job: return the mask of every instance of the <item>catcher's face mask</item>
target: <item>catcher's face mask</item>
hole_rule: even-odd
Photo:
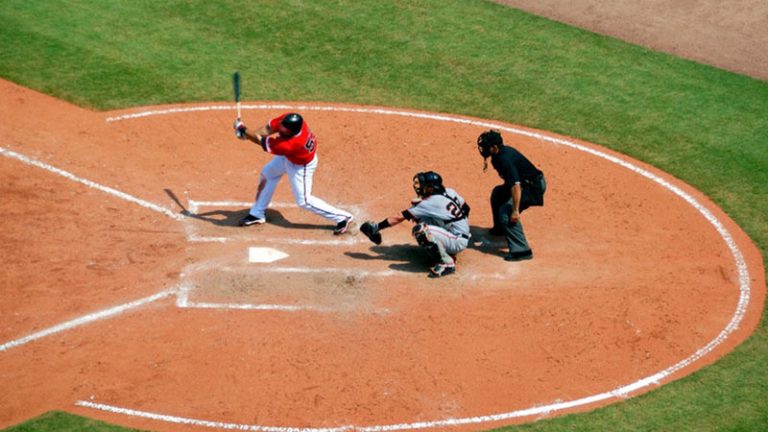
[[[420,180],[419,180],[418,176],[417,176],[413,178],[413,188],[418,197],[422,197],[423,193]]]

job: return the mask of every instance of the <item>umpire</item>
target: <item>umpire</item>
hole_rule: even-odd
[[[493,226],[490,231],[491,235],[505,236],[510,252],[504,258],[508,261],[519,261],[533,259],[533,254],[525,236],[520,216],[521,212],[531,206],[542,206],[546,185],[544,174],[531,163],[522,153],[511,147],[504,145],[501,134],[495,130],[489,130],[479,136],[477,142],[479,151],[485,160],[484,171],[487,167],[487,160],[490,156],[492,165],[504,182],[494,188],[491,194],[491,206],[493,214]]]

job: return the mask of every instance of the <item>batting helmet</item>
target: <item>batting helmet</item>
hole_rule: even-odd
[[[437,172],[430,171],[418,173],[414,176],[414,189],[418,196],[425,197],[435,194],[440,194],[445,192],[442,178]]]
[[[499,146],[503,145],[503,139],[501,135],[498,131],[494,130],[488,130],[490,131],[483,132],[478,138],[477,142],[478,150],[484,158],[491,156],[490,149],[495,146]]]
[[[303,119],[300,114],[294,113],[290,113],[285,116],[281,122],[281,124],[286,130],[290,131],[291,135],[296,135],[301,132],[303,124]]]

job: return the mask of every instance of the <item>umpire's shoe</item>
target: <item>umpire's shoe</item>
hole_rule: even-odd
[[[249,214],[239,221],[239,225],[242,226],[248,226],[256,224],[263,224],[266,222],[265,218],[261,217],[257,217],[250,214]]]
[[[340,235],[346,233],[349,229],[351,225],[353,218],[354,217],[350,216],[337,224],[336,228],[334,230],[334,235]]]
[[[514,253],[510,253],[503,258],[509,262],[515,262],[533,259],[533,254],[531,250],[520,252]]]
[[[439,263],[430,269],[429,278],[437,278],[449,275],[455,273],[455,265],[451,265],[443,263]]]

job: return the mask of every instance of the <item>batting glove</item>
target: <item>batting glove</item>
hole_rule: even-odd
[[[241,140],[246,139],[246,132],[247,128],[246,127],[242,121],[238,119],[238,120],[235,121],[233,125],[234,131],[236,137]]]

